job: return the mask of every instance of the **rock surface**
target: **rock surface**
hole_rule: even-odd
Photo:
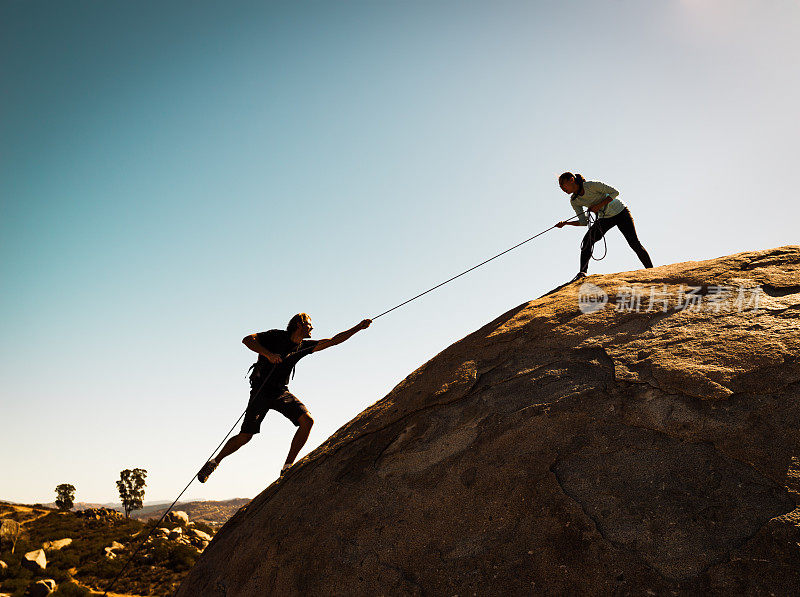
[[[705,594],[787,595],[800,593],[800,336],[800,246],[788,247],[586,278],[601,291],[575,283],[510,311],[440,353],[346,425],[238,512],[216,535],[178,590],[177,596],[283,594],[368,595],[386,594],[639,595]]]
[[[189,522],[189,518],[188,514],[184,511],[170,511],[166,517],[166,521],[181,524],[186,524]]]
[[[205,541],[211,541],[212,537],[207,533],[198,529],[193,529],[188,533],[192,536]]]
[[[70,538],[65,538],[60,540],[50,541],[43,543],[42,548],[46,551],[57,551],[62,549],[67,546],[71,545],[73,540]]]
[[[126,548],[123,544],[116,541],[112,541],[111,545],[104,548],[104,555],[107,559],[112,560],[116,558],[119,554],[115,552],[123,550]]]
[[[25,553],[21,561],[22,566],[34,572],[40,572],[46,570],[47,560],[44,550],[40,549]]]

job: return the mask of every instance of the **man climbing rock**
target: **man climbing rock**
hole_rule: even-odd
[[[296,364],[304,356],[342,343],[359,331],[368,328],[372,320],[365,319],[355,326],[328,339],[318,340],[309,340],[313,326],[307,313],[299,313],[291,318],[285,331],[276,329],[247,336],[242,340],[244,344],[259,355],[250,378],[251,394],[240,433],[229,439],[219,454],[207,462],[197,474],[198,481],[204,483],[222,460],[250,441],[254,434],[260,433],[260,425],[269,409],[278,411],[291,421],[298,428],[293,438],[287,458],[281,472],[281,476],[290,467],[308,438],[313,421],[305,405],[288,391],[288,384]]]

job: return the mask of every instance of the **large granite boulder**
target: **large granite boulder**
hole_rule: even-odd
[[[800,594],[800,325],[800,246],[787,247],[588,278],[509,311],[440,353],[346,425],[243,508],[218,532],[180,587],[177,596],[300,595],[491,595],[781,595]]]

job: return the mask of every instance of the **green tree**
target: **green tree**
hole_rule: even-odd
[[[134,470],[126,469],[120,472],[120,479],[116,482],[126,517],[129,517],[131,511],[143,508],[144,488],[146,485],[145,480],[147,473],[146,469],[135,468]]]
[[[70,510],[74,505],[74,500],[76,488],[70,484],[60,484],[55,489],[57,496],[55,503],[60,510]]]

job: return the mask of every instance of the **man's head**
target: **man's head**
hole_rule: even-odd
[[[311,335],[311,331],[313,328],[310,317],[307,313],[298,313],[291,318],[287,326],[287,332],[291,336],[301,340],[305,338],[309,338]]]

